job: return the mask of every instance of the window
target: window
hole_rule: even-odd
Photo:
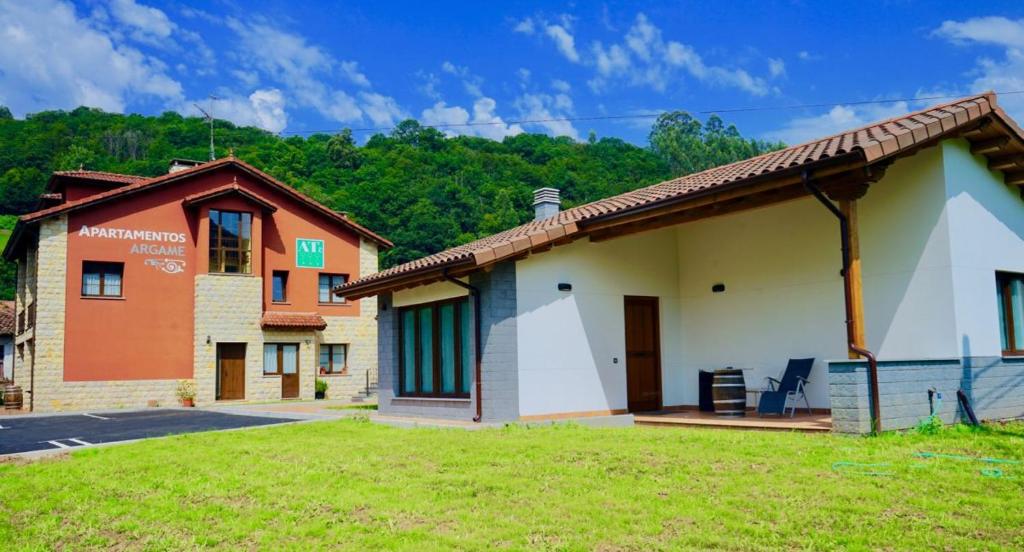
[[[461,298],[399,309],[400,331],[400,371],[399,394],[405,396],[468,397],[471,378],[471,318],[468,299]]]
[[[264,344],[264,375],[294,374],[298,371],[298,344]]]
[[[343,374],[347,373],[347,344],[321,344],[319,352],[319,374]]]
[[[1013,355],[1024,355],[1024,274],[996,273],[1000,317],[1001,341],[1004,354]]]
[[[282,303],[287,301],[287,289],[288,271],[273,271],[272,276],[272,301],[275,302]]]
[[[318,301],[321,303],[345,303],[344,299],[331,292],[334,288],[347,282],[347,275],[333,274],[319,274],[319,297]]]
[[[84,261],[83,265],[82,280],[82,295],[90,297],[122,297],[122,289],[123,263]]]
[[[209,212],[210,229],[209,260],[209,273],[240,273],[247,274],[251,273],[251,231],[252,217],[251,213],[213,210]]]

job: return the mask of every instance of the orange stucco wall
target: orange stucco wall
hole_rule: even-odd
[[[253,212],[252,276],[264,276],[264,309],[299,312],[319,312],[326,316],[356,316],[359,312],[358,301],[340,305],[318,305],[317,300],[318,273],[329,272],[359,277],[359,236],[305,205],[230,166],[154,190],[69,214],[68,235],[67,296],[64,380],[73,381],[192,378],[195,276],[208,270],[208,210],[214,208]],[[81,295],[83,261],[124,262],[123,298],[86,298]],[[183,207],[182,200],[187,196],[231,183],[236,178],[238,185],[278,206],[276,213],[263,215],[258,206],[236,195],[219,197],[192,209]],[[295,268],[295,238],[323,239],[325,243],[324,270]],[[272,270],[289,270],[288,304],[270,304]],[[154,240],[155,236],[112,236],[108,229],[140,230],[184,235],[183,242]],[[164,255],[132,251],[133,245],[181,247]],[[170,271],[156,261],[164,260],[184,261],[181,272]],[[105,237],[88,230],[82,232],[82,227],[106,229]]]

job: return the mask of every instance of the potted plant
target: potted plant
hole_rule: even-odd
[[[315,384],[315,399],[325,399],[327,390],[328,388],[328,384],[326,380],[317,378]]]
[[[196,387],[194,381],[190,380],[179,380],[176,392],[176,394],[182,406],[187,407],[193,407],[196,394]]]

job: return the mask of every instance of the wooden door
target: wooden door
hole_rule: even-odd
[[[218,387],[217,400],[236,400],[245,398],[245,343],[217,343],[218,371]]]
[[[298,344],[279,344],[277,347],[277,361],[281,376],[281,395],[283,399],[294,398],[298,398],[300,394],[299,375],[299,371]]]
[[[662,406],[659,319],[658,299],[654,297],[638,297],[626,296],[625,301],[625,329],[628,408],[630,412],[659,410]]]

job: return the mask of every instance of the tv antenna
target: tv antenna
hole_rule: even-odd
[[[203,115],[208,122],[210,127],[210,135],[209,158],[210,162],[216,159],[215,155],[214,140],[214,131],[213,104],[214,101],[221,98],[210,94],[209,99],[211,100],[209,113],[197,104],[193,104]]]

